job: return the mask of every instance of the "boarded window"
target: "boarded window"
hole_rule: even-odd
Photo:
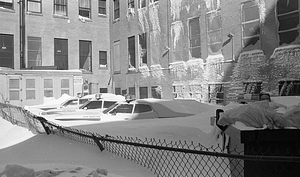
[[[129,66],[127,67],[132,68],[136,68],[135,55],[135,36],[131,36],[133,37],[129,37],[128,40],[128,58]]]
[[[67,16],[67,0],[54,0],[54,14],[57,15]]]
[[[145,33],[141,34],[139,36],[139,46],[140,60],[140,64],[147,64],[147,34]]]
[[[208,50],[209,54],[216,54],[221,53],[222,43],[222,26],[221,15],[220,10],[216,11],[212,11],[206,14],[207,31],[208,43],[207,41],[208,46]]]
[[[114,0],[114,20],[116,20],[120,18],[120,4],[119,0]]]
[[[99,14],[106,15],[106,0],[99,0],[98,3],[99,1],[98,8],[99,8],[98,11]]]
[[[194,18],[190,20],[189,21],[189,45],[190,53],[193,58],[200,58],[201,56],[201,47],[200,30],[199,17],[195,18]]]
[[[54,65],[57,66],[58,69],[63,70],[68,70],[68,40],[66,39],[54,39]]]
[[[79,15],[83,17],[90,18],[91,18],[91,0],[79,0]]]
[[[260,35],[260,21],[259,8],[257,2],[253,1],[249,1],[242,4],[242,31],[243,37],[242,35],[243,41],[243,47],[246,47],[250,45],[255,45],[259,39]]]
[[[121,88],[115,88],[115,94],[117,95],[121,95]]]
[[[298,0],[278,0],[277,3],[277,16],[279,24],[278,30],[279,38],[279,45],[292,43],[298,36],[299,34],[298,29],[299,31],[299,11]]]
[[[108,89],[106,88],[100,88],[99,92],[100,90],[100,93],[108,93]]]
[[[0,35],[0,66],[3,67],[14,68],[14,39],[13,35],[1,34]]]
[[[42,0],[27,0],[27,11],[30,12],[38,13],[42,13]]]
[[[139,88],[140,94],[140,99],[147,98],[148,98],[148,87],[141,87]]]
[[[79,41],[79,46],[80,64],[79,66],[81,70],[82,68],[82,70],[91,72],[92,70],[92,45],[91,41]]]

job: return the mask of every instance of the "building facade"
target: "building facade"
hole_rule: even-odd
[[[60,0],[39,1],[35,0],[0,0],[0,41],[1,45],[0,50],[0,67],[10,68],[16,70],[82,70],[82,84],[87,86],[85,88],[86,93],[111,92],[110,88],[110,53],[109,22],[108,3],[104,0],[80,0],[76,1]]]
[[[238,93],[253,93],[259,91],[270,92],[274,95],[299,95],[299,58],[300,54],[299,39],[299,0],[279,0],[275,1],[259,0],[201,0],[197,1],[185,0],[110,0],[110,33],[112,63],[111,67],[113,82],[112,89],[119,94],[129,93],[137,98],[153,97],[166,98],[191,98],[206,102],[214,102],[224,104],[235,98]]]

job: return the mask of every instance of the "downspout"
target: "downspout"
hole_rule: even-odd
[[[19,13],[20,17],[20,69],[22,69],[26,67],[25,62],[25,42],[26,44],[25,39],[25,0],[20,0],[19,3],[20,15]]]

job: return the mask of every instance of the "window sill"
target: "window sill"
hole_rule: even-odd
[[[6,12],[15,13],[15,10],[11,9],[7,9],[7,8],[0,7],[0,11]]]
[[[43,16],[43,14],[38,12],[27,12],[28,15],[34,15],[39,16]]]
[[[107,70],[109,68],[106,66],[100,66],[99,69],[102,70]]]
[[[121,74],[121,71],[114,71],[113,75],[114,73],[114,75],[117,74]]]
[[[116,18],[118,19],[114,19],[113,22],[114,23],[116,23],[120,21],[120,18]]]
[[[105,14],[98,14],[98,17],[105,18],[107,18],[107,15]]]
[[[78,17],[79,21],[84,22],[92,22],[92,19],[86,17],[80,16]]]
[[[53,17],[56,18],[65,19],[69,19],[69,17],[67,16],[55,14],[53,14]]]
[[[82,72],[82,74],[92,74],[92,71],[88,71],[84,69],[80,69]]]

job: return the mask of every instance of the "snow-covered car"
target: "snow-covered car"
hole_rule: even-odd
[[[42,116],[46,118],[52,118],[59,115],[63,115],[71,113],[72,114],[76,114],[78,113],[85,114],[91,111],[95,111],[97,110],[98,112],[102,111],[107,108],[119,101],[125,101],[125,97],[120,95],[116,95],[111,93],[97,93],[99,94],[95,94],[91,95],[92,98],[87,101],[83,104],[77,109],[69,109],[61,108],[45,111],[41,113]]]
[[[165,118],[186,117],[204,112],[212,108],[212,106],[204,103],[201,103],[195,100],[181,100],[177,99],[175,100],[159,99],[155,99],[152,98],[148,99],[142,99],[126,101],[120,101],[116,103],[110,107],[101,112],[99,111],[79,112],[73,113],[57,116],[54,119],[57,121],[64,121],[87,120],[93,120],[103,122],[130,120],[146,119]]]

